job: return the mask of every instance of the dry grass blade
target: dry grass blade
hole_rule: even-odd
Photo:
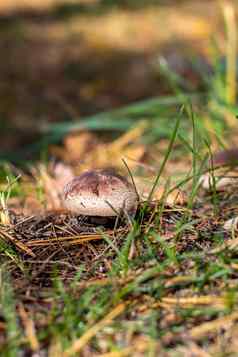
[[[36,351],[39,350],[39,343],[35,332],[35,328],[33,320],[29,317],[27,313],[22,304],[20,304],[18,311],[20,316],[25,330],[25,334],[31,347],[32,351]]]
[[[238,313],[237,311],[225,317],[221,317],[215,320],[207,322],[204,323],[191,329],[189,332],[190,337],[194,339],[198,339],[202,338],[208,334],[209,333],[222,329],[227,329],[232,326],[232,325],[238,318]]]
[[[132,351],[133,351],[132,347],[127,347],[129,348],[126,348],[121,351],[115,351],[107,353],[102,354],[97,357],[121,357],[130,356],[132,355]]]
[[[22,242],[21,242],[14,237],[8,233],[2,230],[0,230],[0,237],[1,237],[6,241],[10,241],[12,243],[19,249],[25,253],[33,257],[37,257],[36,256],[32,251],[31,249],[26,246],[27,245]]]
[[[219,307],[224,308],[226,305],[226,301],[224,297],[218,297],[214,296],[210,295],[212,296],[199,296],[180,298],[166,297],[162,299],[162,302],[166,304],[176,305],[188,307],[188,306],[201,305],[211,305],[214,307]]]
[[[210,250],[209,254],[216,254],[221,252],[226,249],[228,249],[233,250],[238,248],[238,238],[234,238],[236,239],[230,239],[228,240],[223,244],[218,247],[211,250]]]
[[[25,244],[28,246],[34,247],[37,246],[45,246],[50,245],[54,243],[62,243],[70,245],[73,244],[83,244],[90,241],[95,240],[99,240],[103,239],[102,235],[98,234],[89,234],[91,235],[87,235],[71,236],[63,237],[48,239],[39,239],[30,241]]]
[[[173,286],[177,284],[181,284],[188,283],[192,282],[194,280],[194,276],[193,275],[190,275],[186,276],[177,276],[167,280],[165,283],[165,287],[168,288]]]
[[[225,1],[222,5],[223,14],[225,22],[227,33],[227,46],[226,50],[227,64],[227,79],[226,77],[227,84],[227,101],[231,104],[235,104],[236,100],[236,62],[237,56],[236,52],[237,46],[237,32],[235,14],[235,6],[230,2]],[[233,119],[235,126],[237,120]]]
[[[144,120],[145,121],[142,120],[134,127],[119,138],[112,143],[111,146],[116,152],[120,152],[125,146],[137,140],[140,138],[148,126],[148,123]]]
[[[186,347],[182,347],[177,350],[182,354],[182,356],[190,357],[194,356],[201,357],[212,357],[211,354],[207,352],[196,344],[190,341],[187,344],[186,342]]]
[[[107,325],[109,324],[118,316],[124,311],[126,307],[126,303],[122,303],[118,305],[112,310],[101,320],[93,326],[86,331],[83,335],[72,344],[72,346],[63,353],[63,357],[68,357],[73,355],[81,351],[84,346],[101,330]]]
[[[59,339],[52,339],[52,341],[49,347],[48,356],[49,357],[58,357],[62,356],[62,350],[61,343]]]

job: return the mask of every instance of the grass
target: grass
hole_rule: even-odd
[[[40,218],[34,217],[25,222],[22,218],[13,225],[2,225],[0,233],[3,238],[1,258],[2,264],[1,307],[1,320],[5,337],[1,349],[1,355],[17,356],[22,350],[31,351],[48,350],[50,355],[65,356],[72,356],[84,353],[94,356],[119,356],[142,355],[155,356],[159,355],[179,356],[192,350],[211,355],[220,355],[222,342],[222,355],[235,355],[236,322],[238,318],[237,307],[238,289],[236,279],[238,266],[237,249],[233,244],[217,251],[226,242],[232,241],[222,229],[220,204],[225,203],[221,196],[214,212],[212,196],[210,209],[206,209],[204,196],[204,210],[197,202],[197,182],[203,165],[196,155],[199,138],[196,126],[196,118],[189,112],[193,123],[194,133],[190,147],[193,154],[191,193],[186,207],[169,207],[163,202],[152,204],[151,200],[141,206],[132,224],[124,227],[119,227],[111,234],[109,229],[104,227],[96,233],[88,233],[89,240],[80,242],[83,237],[82,233],[68,232],[69,237],[60,243],[63,226],[69,230],[74,225],[58,214]],[[179,126],[180,118],[178,118],[164,161],[155,181],[156,185],[171,152]],[[6,237],[13,237],[21,242],[22,246],[6,241]],[[31,250],[36,257],[30,257],[24,246]],[[60,229],[58,221],[60,217],[63,222]],[[40,228],[40,233],[36,243],[35,237]],[[58,237],[54,244],[52,234]],[[77,245],[70,243],[77,239]]]
[[[5,355],[11,357],[16,356],[19,346],[19,338],[21,334],[19,329],[18,320],[16,312],[16,304],[13,291],[9,277],[9,274],[7,270],[7,266],[2,265],[0,273],[1,274],[0,299],[1,309],[3,318],[6,323],[7,342],[8,342],[4,349]]]

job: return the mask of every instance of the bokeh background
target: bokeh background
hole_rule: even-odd
[[[19,154],[22,159],[29,157],[34,150],[39,153],[43,148],[35,145],[53,131],[50,141],[59,142],[68,130],[67,126],[59,132],[55,126],[52,130],[51,125],[57,123],[78,123],[83,119],[98,113],[112,110],[153,97],[174,95],[173,81],[166,76],[163,69],[165,63],[167,69],[178,77],[179,86],[188,94],[200,92],[206,90],[206,82],[212,70],[212,58],[215,44],[221,52],[225,49],[224,34],[224,20],[221,9],[221,2],[213,0],[208,1],[174,0],[161,1],[121,0],[70,0],[66,1],[56,0],[5,0],[0,2],[0,89],[1,157],[15,160]],[[127,124],[123,124],[123,115],[116,119],[112,119],[109,125],[102,124],[105,119],[103,114],[94,125],[90,124],[93,129],[104,135],[103,128],[121,130],[128,129]],[[142,109],[140,117],[146,115]]]

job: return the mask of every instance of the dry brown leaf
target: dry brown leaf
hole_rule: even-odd
[[[82,160],[88,152],[92,151],[97,145],[97,141],[96,137],[93,133],[85,131],[85,132],[74,133],[66,136],[64,140],[64,143],[66,151],[67,157],[65,157],[65,161],[68,162]]]
[[[161,186],[159,186],[155,188],[152,198],[151,197],[152,201],[159,201],[164,198],[165,199],[165,203],[170,206],[179,205],[183,205],[186,203],[187,199],[186,195],[182,190],[176,189],[175,189],[171,192],[167,194],[165,192],[165,187]],[[146,180],[142,178],[138,177],[135,177],[134,179],[137,190],[142,200],[147,200],[152,189],[154,182],[153,180]]]
[[[37,179],[40,180],[42,186],[45,193],[45,197],[46,209],[50,210],[54,210],[61,209],[63,205],[62,204],[62,194],[65,184],[74,178],[74,174],[72,168],[64,163],[60,162],[60,163],[55,164],[52,168],[41,165],[39,166],[39,170]],[[51,175],[50,170],[52,173]]]
[[[75,177],[74,173],[71,167],[67,165],[62,162],[58,162],[60,163],[55,164],[52,171],[53,171],[54,178],[57,189],[61,192],[63,189],[66,183],[67,183]]]
[[[62,206],[61,201],[60,193],[61,195],[61,193],[58,188],[55,181],[49,174],[46,167],[42,165],[40,165],[39,169],[39,173],[41,182],[44,189],[46,201],[46,208],[49,209],[58,209]]]
[[[64,140],[64,147],[56,146],[52,146],[50,149],[51,154],[59,158],[67,163],[77,164],[76,173],[79,174],[83,171],[96,168],[104,168],[111,167],[123,169],[125,170],[125,166],[122,159],[125,158],[130,160],[130,170],[136,167],[145,154],[145,146],[137,142],[143,134],[148,124],[144,121],[140,121],[137,125],[114,141],[109,143],[105,143],[99,142],[94,134],[86,131],[67,135]]]
[[[85,170],[96,168],[101,168],[112,167],[125,170],[125,166],[122,159],[125,157],[129,157],[131,159],[130,164],[130,170],[137,166],[139,161],[142,159],[145,154],[145,147],[142,145],[137,143],[137,140],[141,138],[147,126],[147,125],[143,120],[140,123],[114,141],[106,144],[102,143],[95,146],[93,150],[85,154],[83,162],[76,168],[78,174]]]
[[[44,209],[43,205],[37,197],[30,195],[28,198],[27,196],[24,202],[23,209],[18,210],[14,209],[14,212],[18,213],[22,213],[24,216],[37,215],[42,213]]]
[[[217,191],[222,191],[228,187],[231,186],[237,185],[238,183],[238,177],[220,176],[214,175],[213,177],[210,173],[206,173],[200,177],[199,181],[203,189],[207,191],[212,190],[213,190],[214,187]]]
[[[63,146],[64,147],[52,145],[50,148],[50,153],[54,156],[67,163],[84,162],[86,156],[98,146],[98,141],[96,137],[93,133],[86,131],[81,132],[73,133],[67,135],[64,139]]]

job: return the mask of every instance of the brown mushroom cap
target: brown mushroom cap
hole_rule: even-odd
[[[88,171],[79,176],[76,177],[65,186],[64,191],[64,203],[66,208],[76,213],[87,216],[117,216],[122,211],[126,212],[130,214],[135,212],[138,204],[138,197],[133,185],[128,182],[125,178],[118,174],[113,170],[99,170],[95,171]]]

